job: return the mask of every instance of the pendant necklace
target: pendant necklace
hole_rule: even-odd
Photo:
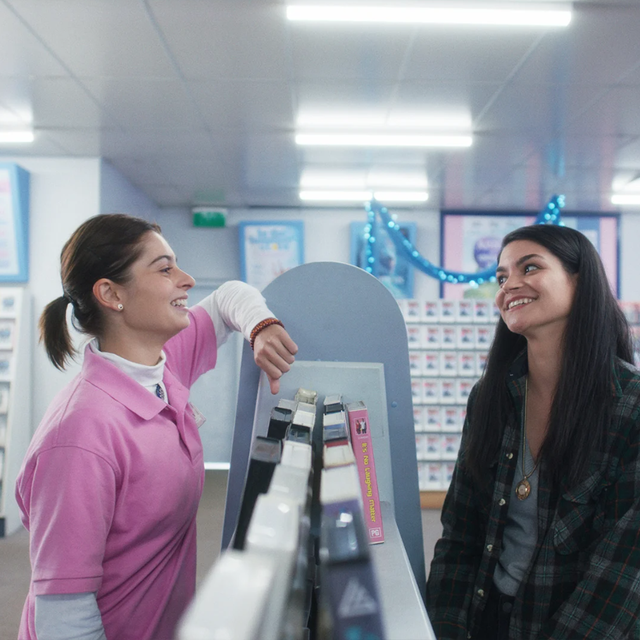
[[[522,425],[522,449],[521,460],[522,474],[523,476],[516,486],[515,491],[516,497],[520,500],[526,500],[529,496],[531,492],[531,485],[528,479],[533,475],[537,468],[539,460],[534,464],[533,469],[528,473],[525,472],[526,442],[526,421],[527,407],[528,385],[528,375],[525,381],[525,390],[524,407]]]

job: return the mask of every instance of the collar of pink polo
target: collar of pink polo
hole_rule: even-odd
[[[88,382],[101,389],[115,400],[119,402],[144,420],[150,420],[168,406],[165,402],[149,392],[136,381],[119,369],[116,365],[92,351],[88,344],[85,350],[81,376]],[[173,375],[169,368],[165,365],[163,380],[171,402],[171,406],[177,411],[182,411],[188,401],[188,390]]]

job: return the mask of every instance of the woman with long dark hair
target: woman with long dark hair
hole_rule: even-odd
[[[53,640],[71,638],[87,640],[168,640],[174,637],[176,624],[195,591],[196,559],[196,513],[204,482],[203,452],[199,435],[200,415],[189,402],[189,389],[198,377],[215,366],[217,350],[233,331],[241,331],[254,348],[256,363],[265,371],[276,394],[280,376],[291,367],[297,347],[256,290],[241,282],[227,282],[192,309],[187,306],[188,292],[195,280],[178,267],[175,255],[155,224],[130,216],[115,214],[92,217],[77,229],[61,252],[62,295],[47,306],[40,319],[41,336],[52,363],[61,370],[75,351],[65,318],[71,304],[73,325],[93,338],[85,348],[81,373],[56,396],[35,433],[17,481],[16,494],[30,538],[32,578],[19,632],[19,640]]]
[[[633,365],[633,351],[628,325],[611,291],[600,258],[590,241],[581,233],[563,226],[535,225],[513,231],[504,238],[497,268],[499,318],[484,374],[470,396],[461,449],[442,513],[443,535],[437,543],[427,586],[428,612],[439,640],[452,639],[513,640],[583,638],[640,638],[640,377]]]

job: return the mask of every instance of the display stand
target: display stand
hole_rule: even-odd
[[[341,393],[348,397],[352,396],[356,378],[347,372],[353,363],[378,363],[382,365],[381,389],[384,398],[381,413],[386,419],[384,438],[388,447],[388,473],[382,472],[382,498],[388,502],[413,575],[423,598],[426,583],[415,442],[407,339],[404,319],[395,299],[377,279],[362,270],[346,264],[325,262],[302,265],[283,274],[266,287],[263,293],[270,308],[283,322],[299,348],[298,361],[334,363],[338,370],[345,370],[345,385],[323,390],[315,389],[320,393]],[[254,421],[259,390],[260,371],[255,365],[250,347],[245,343],[242,357],[238,402],[227,494],[222,544],[224,549],[229,545],[235,527],[254,429]],[[283,389],[288,384],[286,375],[282,380]],[[271,407],[277,402],[277,397],[271,397]]]
[[[20,511],[14,496],[15,483],[30,440],[31,409],[30,376],[31,348],[31,332],[28,324],[30,299],[22,288],[2,287],[0,291],[0,537],[12,534],[21,527]]]

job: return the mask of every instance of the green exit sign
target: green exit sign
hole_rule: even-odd
[[[204,207],[199,207],[192,210],[193,216],[193,225],[196,227],[215,227],[220,228],[226,226],[227,209]]]

